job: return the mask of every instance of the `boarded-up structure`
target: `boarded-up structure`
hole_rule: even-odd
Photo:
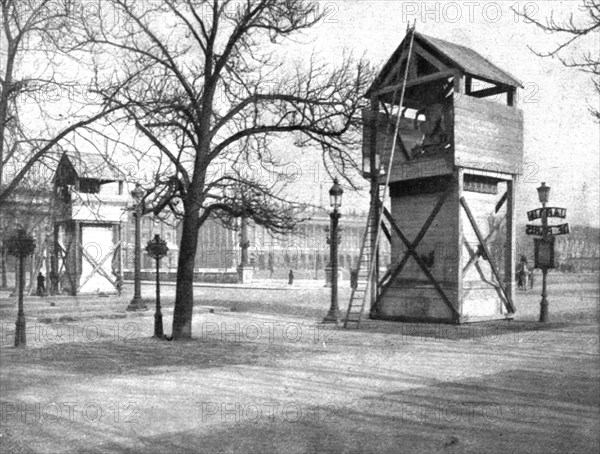
[[[371,278],[369,298],[372,318],[458,323],[511,317],[514,312],[514,221],[515,179],[522,169],[523,143],[523,114],[516,104],[517,90],[521,85],[515,78],[472,50],[464,47],[411,31],[385,65],[366,95],[371,101],[371,109],[364,111],[363,157],[365,176],[371,180],[372,203],[370,227],[371,250],[376,251],[375,238],[391,241],[392,262],[380,265],[366,247],[362,253],[364,265],[374,264],[375,269],[362,275]],[[389,193],[389,200],[381,210],[377,209],[381,193]],[[360,321],[360,317],[352,319],[352,297],[346,320]],[[393,161],[389,167],[393,147]]]
[[[50,285],[54,287],[53,291],[62,291],[73,295],[81,293],[113,293],[119,290],[122,282],[121,233],[121,223],[125,219],[128,196],[124,191],[125,177],[117,168],[108,164],[100,155],[88,154],[81,154],[70,156],[65,153],[60,160],[54,180],[54,201],[55,205],[54,234],[54,250],[50,276]]]

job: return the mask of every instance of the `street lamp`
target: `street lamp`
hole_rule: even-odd
[[[142,202],[145,192],[139,183],[136,183],[135,189],[131,191],[131,194],[135,203],[133,213],[135,221],[135,234],[134,257],[134,296],[127,308],[128,311],[147,310],[147,307],[142,303],[141,294],[141,228],[142,206]]]
[[[330,203],[334,210],[330,214],[330,221],[331,225],[329,242],[330,246],[331,278],[331,305],[328,313],[322,323],[340,323],[340,315],[337,298],[338,270],[338,245],[339,241],[338,222],[341,215],[338,210],[342,204],[343,189],[339,184],[337,178],[334,178],[333,184],[329,191],[330,199]]]
[[[545,182],[542,182],[540,187],[537,188],[539,200],[542,204],[544,208],[547,202],[548,203],[549,198],[550,188],[549,186],[546,186]]]
[[[546,186],[545,182],[542,182],[540,187],[537,188],[539,200],[542,205],[542,241],[544,244],[548,242],[548,235],[547,228],[548,224],[547,215],[545,208],[549,199],[550,187]],[[547,299],[547,280],[548,266],[542,264],[542,274],[543,278],[542,283],[542,298],[540,304],[540,311],[539,322],[546,323],[548,320],[548,309],[549,303]]]
[[[22,228],[20,228],[9,238],[7,252],[11,255],[17,257],[19,262],[18,291],[18,314],[16,323],[15,340],[14,347],[26,346],[26,322],[24,314],[23,298],[25,283],[25,259],[35,251],[35,239]]]
[[[160,280],[159,276],[160,268],[160,259],[167,255],[169,249],[167,246],[166,241],[160,238],[160,235],[156,234],[153,239],[148,242],[146,246],[146,251],[156,262],[156,307],[155,314],[154,337],[161,339],[164,337],[163,329],[162,316],[160,302]]]

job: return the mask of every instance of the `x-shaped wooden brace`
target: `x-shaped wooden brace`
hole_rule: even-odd
[[[107,259],[113,255],[116,248],[111,250],[98,262],[93,259],[87,252],[81,244],[80,246],[83,255],[90,264],[94,267],[90,273],[86,278],[83,283],[82,282],[77,290],[78,293],[93,276],[97,272],[105,278],[117,289],[117,282],[101,267],[107,260]]]
[[[415,239],[412,243],[408,240],[399,227],[388,210],[384,207],[384,214],[389,223],[392,228],[402,241],[407,248],[407,251],[394,270],[382,290],[374,308],[376,310],[380,300],[385,294],[400,273],[411,256],[413,257],[423,272],[431,282],[445,303],[452,312],[455,318],[459,318],[459,313],[450,300],[442,288],[418,254],[416,249],[449,196],[453,191],[453,187],[450,181],[448,186],[439,198],[434,208]]]
[[[473,251],[469,245],[463,237],[463,242],[467,248],[470,258],[466,265],[463,268],[462,272],[465,273],[471,265],[475,264],[477,266],[476,261],[483,255],[481,251]],[[501,229],[504,221],[504,219],[501,219],[500,222],[493,227],[483,241],[487,244],[492,237]],[[507,199],[508,192],[505,192],[498,202],[495,207],[495,214],[497,214],[500,210]]]
[[[502,282],[496,266],[492,261],[491,256],[487,247],[486,240],[481,233],[477,225],[474,217],[469,207],[465,198],[461,196],[460,202],[464,209],[471,225],[483,250],[484,256],[489,263],[493,273],[496,279],[504,297],[502,299],[505,306],[510,313],[514,313],[515,309],[510,297],[507,292]]]
[[[56,245],[58,247],[58,251],[61,255],[62,263],[58,272],[58,280],[60,281],[61,272],[64,270],[66,274],[72,289],[73,289],[75,285],[72,273],[70,271],[67,262],[67,251],[71,249],[74,240],[70,240],[65,250],[58,242]]]

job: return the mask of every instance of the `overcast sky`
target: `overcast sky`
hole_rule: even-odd
[[[302,58],[310,55],[312,50],[323,59],[334,64],[339,61],[344,50],[353,52],[357,56],[363,55],[379,69],[405,37],[407,23],[416,20],[416,30],[421,33],[470,47],[515,76],[526,87],[520,92],[519,106],[525,113],[525,147],[523,175],[518,189],[517,204],[518,223],[526,223],[526,211],[539,206],[536,189],[543,180],[551,188],[550,205],[568,208],[568,221],[572,224],[600,225],[599,214],[600,132],[588,109],[593,105],[599,108],[600,100],[589,75],[564,67],[558,60],[539,58],[530,51],[528,45],[539,51],[550,50],[561,37],[545,33],[516,15],[510,8],[526,9],[540,20],[554,12],[556,18],[567,17],[572,12],[576,17],[586,17],[579,9],[580,1],[546,1],[536,2],[502,1],[495,2],[479,1],[395,1],[336,0],[319,2],[319,6],[325,14],[324,19],[300,38],[298,43],[286,43],[286,58]],[[296,195],[303,196],[304,201],[327,201],[331,181],[319,160],[306,156],[290,156],[298,164],[289,170],[302,173]],[[578,56],[583,48],[595,55],[600,54],[600,35],[595,33],[563,56]],[[353,196],[348,190],[346,208],[367,209],[367,193]],[[301,153],[282,145],[282,150]]]
[[[600,100],[593,87],[590,75],[563,67],[558,60],[538,58],[528,49],[528,45],[537,50],[550,50],[560,37],[546,34],[513,13],[509,7],[527,8],[537,18],[543,19],[553,11],[556,17],[565,17],[570,13],[583,17],[578,9],[579,1],[516,2],[512,1],[488,2],[464,1],[448,2],[343,0],[319,2],[327,17],[306,36],[306,42],[332,61],[337,61],[343,48],[350,49],[358,55],[365,54],[368,59],[380,67],[391,55],[405,35],[407,22],[416,20],[416,31],[467,46],[475,50],[522,81],[526,88],[520,92],[519,107],[524,111],[525,125],[525,146],[523,183],[519,188],[517,207],[519,222],[526,222],[525,211],[539,206],[536,189],[543,180],[551,187],[550,205],[568,208],[568,221],[574,224],[599,225],[599,141],[599,128],[588,111],[590,105],[599,106]],[[580,43],[594,55],[598,55],[600,37],[598,33]],[[576,55],[575,49],[564,56]],[[587,183],[584,196],[583,183]],[[329,187],[324,183],[324,192]]]

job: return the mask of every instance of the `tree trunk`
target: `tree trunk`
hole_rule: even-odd
[[[193,311],[193,291],[195,258],[197,249],[198,233],[198,208],[193,208],[186,211],[183,221],[178,264],[176,291],[176,297],[174,309],[172,332],[173,339],[190,339],[192,330],[191,328]]]

